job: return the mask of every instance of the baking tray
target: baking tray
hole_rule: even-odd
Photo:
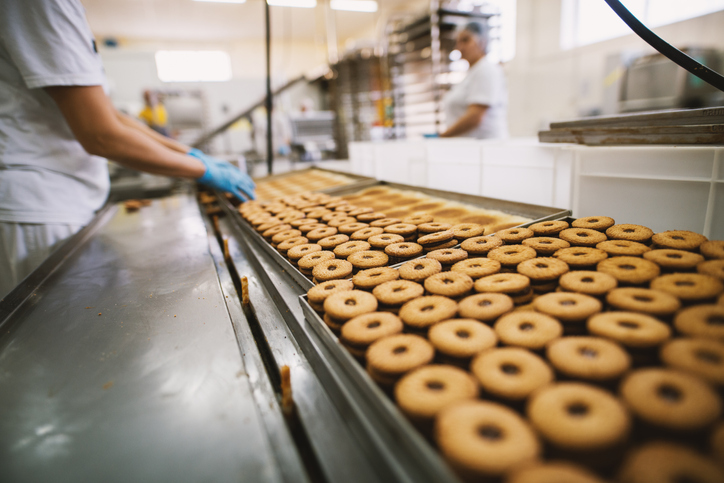
[[[362,189],[377,183],[376,179],[360,175],[313,166],[306,168],[267,176],[254,179],[255,183],[259,183],[271,181],[281,180],[313,171],[320,171],[339,176],[344,176],[354,181],[352,183],[340,186],[336,186],[316,191],[321,193],[335,194],[338,189],[345,188]]]
[[[314,332],[318,340],[333,359],[329,361],[338,373],[344,377],[339,378],[341,384],[355,386],[356,393],[364,395],[364,403],[367,419],[367,429],[377,435],[378,439],[398,446],[404,453],[409,454],[420,467],[421,472],[427,477],[427,481],[443,483],[460,483],[460,481],[433,446],[402,414],[393,402],[369,377],[361,365],[340,343],[337,337],[309,304],[306,293],[298,298],[308,325]]]

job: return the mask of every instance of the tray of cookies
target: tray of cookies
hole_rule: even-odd
[[[376,183],[375,179],[350,173],[346,173],[315,167],[258,178],[255,179],[257,200],[267,200],[294,195],[305,192],[329,192],[339,188],[352,186],[359,187]]]
[[[356,375],[346,383],[360,385],[378,397],[381,408],[390,412],[386,424],[399,424],[402,432],[431,451],[463,481],[697,481],[724,481],[724,244],[683,229],[655,233],[643,225],[619,224],[607,216],[543,221],[466,239],[458,248],[444,248],[395,266],[358,271],[350,280],[329,280],[313,287],[299,299],[308,323],[334,356],[341,373]]]
[[[323,281],[348,278],[361,270],[384,267],[422,256],[426,252],[457,246],[464,239],[505,228],[568,215],[567,211],[475,197],[464,197],[465,204],[458,200],[459,195],[431,190],[437,195],[448,195],[453,201],[432,196],[428,193],[401,190],[399,185],[393,188],[376,184],[374,188],[345,187],[353,192],[359,204],[353,204],[344,197],[321,193],[306,192],[269,201],[249,202],[239,206],[237,214],[226,198],[226,211],[236,217],[241,216],[238,224],[304,288]],[[406,218],[394,218],[375,210],[381,199],[407,207]],[[423,210],[434,208],[434,216]],[[495,208],[483,208],[487,203]]]

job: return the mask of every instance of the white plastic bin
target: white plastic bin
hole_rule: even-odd
[[[472,139],[456,138],[449,139],[434,139],[426,141],[427,151],[427,187],[437,189],[476,195],[481,194],[481,164],[480,141]]]

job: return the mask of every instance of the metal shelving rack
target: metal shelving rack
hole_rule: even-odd
[[[391,21],[387,28],[387,56],[392,102],[391,137],[402,138],[429,133],[440,133],[445,122],[442,101],[444,94],[452,85],[445,75],[451,72],[450,65],[450,54],[455,48],[455,32],[457,28],[472,20],[485,21],[499,13],[491,11],[485,4],[468,11],[457,10],[457,2],[442,2],[438,0],[431,0],[429,12],[411,21]],[[491,37],[497,36],[497,30],[493,29]]]

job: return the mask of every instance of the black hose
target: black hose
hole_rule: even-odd
[[[718,89],[724,92],[724,76],[710,69],[671,45],[654,33],[644,25],[617,0],[604,0],[611,8],[636,34],[659,52],[694,75]]]

